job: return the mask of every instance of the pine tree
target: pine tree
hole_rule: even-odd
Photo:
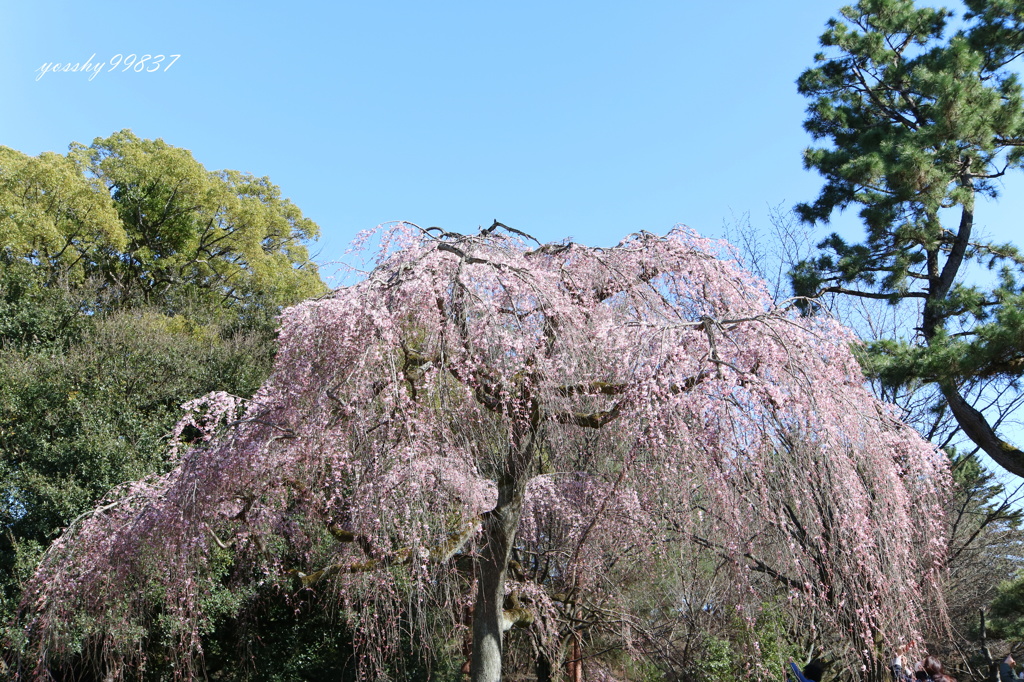
[[[965,435],[1007,471],[1024,477],[1024,452],[998,434],[1005,416],[1023,399],[1016,387],[1024,370],[1024,302],[1021,278],[1024,258],[1015,246],[984,241],[975,234],[975,208],[978,198],[997,197],[999,178],[1020,168],[1024,157],[1024,103],[1020,81],[1009,65],[1024,49],[1024,4],[1007,0],[967,0],[964,26],[947,37],[949,10],[915,6],[913,0],[862,0],[831,21],[820,42],[826,50],[798,80],[799,91],[811,99],[804,128],[825,144],[805,150],[805,166],[823,175],[826,182],[815,202],[797,206],[798,215],[808,223],[827,223],[835,212],[857,205],[868,235],[862,244],[851,244],[834,234],[819,245],[824,253],[815,259],[802,262],[792,273],[795,292],[812,298],[831,293],[916,306],[917,324],[913,337],[870,343],[865,354],[867,369],[889,386],[933,387],[938,410],[948,409]],[[997,272],[994,285],[965,283],[973,264],[983,265]]]

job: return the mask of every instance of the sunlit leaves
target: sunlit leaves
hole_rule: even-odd
[[[0,245],[9,255],[46,265],[53,280],[95,278],[108,285],[111,305],[143,301],[173,310],[187,304],[186,298],[203,298],[212,305],[277,307],[324,291],[305,245],[318,236],[319,229],[267,179],[231,170],[209,171],[187,151],[160,140],[143,140],[125,129],[107,138],[98,138],[89,146],[73,143],[67,157],[48,152],[32,158],[6,148],[0,149]]]

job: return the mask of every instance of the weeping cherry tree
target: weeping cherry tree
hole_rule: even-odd
[[[274,374],[250,402],[217,393],[195,402],[177,430],[181,461],[167,475],[126,485],[71,526],[45,557],[25,595],[22,675],[43,677],[75,652],[92,651],[95,664],[121,675],[145,666],[145,633],[158,621],[186,677],[201,657],[211,592],[255,587],[331,591],[349,615],[364,673],[379,676],[403,632],[441,626],[450,641],[465,631],[473,682],[500,681],[506,633],[516,625],[536,633],[540,659],[565,660],[556,621],[572,607],[577,621],[607,617],[606,635],[626,647],[644,617],[622,597],[621,581],[650,579],[680,542],[698,546],[722,561],[739,591],[764,577],[846,639],[845,661],[869,679],[878,673],[883,650],[912,638],[942,550],[939,507],[948,476],[941,456],[870,395],[850,351],[851,335],[836,324],[773,305],[763,286],[731,259],[723,246],[678,228],[665,237],[636,233],[610,249],[567,242],[541,245],[498,223],[470,237],[401,223],[382,233],[377,267],[361,282],[285,311]]]

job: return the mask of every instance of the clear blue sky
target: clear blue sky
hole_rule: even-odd
[[[681,221],[708,235],[720,232],[724,221],[748,211],[755,222],[764,223],[768,206],[814,198],[821,181],[802,169],[800,152],[810,141],[801,128],[805,103],[795,92],[794,80],[810,63],[825,23],[843,2],[737,0],[724,6],[701,2],[359,2],[57,2],[25,3],[0,0],[0,93],[0,143],[33,155],[125,129],[188,149],[210,169],[230,168],[268,176],[322,228],[318,261],[337,260],[358,231],[395,218],[467,232],[496,218],[547,241],[568,236],[589,244],[611,244],[639,228],[662,233]],[[181,55],[171,67],[151,73],[108,69],[115,54]],[[79,63],[89,60],[107,66],[98,73],[52,73],[35,80],[43,63]],[[989,218],[998,232],[1009,228],[1006,220]]]

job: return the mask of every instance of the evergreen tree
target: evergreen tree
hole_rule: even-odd
[[[804,128],[824,144],[805,151],[805,166],[824,175],[825,183],[816,201],[796,207],[800,217],[810,223],[827,223],[835,212],[857,205],[868,235],[863,244],[850,244],[834,234],[819,245],[824,253],[797,266],[792,274],[796,294],[814,297],[832,293],[916,306],[918,320],[913,337],[870,342],[865,354],[867,369],[889,386],[934,387],[937,409],[948,409],[965,435],[1007,471],[1024,477],[1024,451],[999,435],[1004,419],[1022,399],[1017,387],[1024,368],[1024,258],[1014,245],[987,242],[976,234],[974,219],[977,198],[998,196],[997,179],[1021,167],[1024,156],[1024,105],[1021,84],[1009,65],[1024,49],[1024,5],[1007,0],[967,0],[964,26],[947,37],[949,10],[915,6],[913,0],[862,0],[831,20],[820,42],[826,50],[798,80],[799,91],[811,99]],[[990,287],[964,282],[972,262],[994,269],[998,277]]]

